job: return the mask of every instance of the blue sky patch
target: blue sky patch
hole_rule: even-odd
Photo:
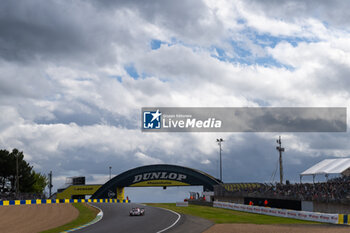
[[[115,79],[119,82],[122,83],[122,77],[117,75],[112,75],[108,77]]]
[[[236,48],[235,52],[242,54],[240,57],[240,55],[233,57],[231,57],[227,56],[227,55],[223,49],[215,47],[216,53],[217,55],[212,54],[211,56],[221,61],[222,61],[233,63],[237,63],[247,65],[258,65],[268,67],[273,67],[284,68],[290,70],[294,70],[294,67],[283,64],[278,61],[272,57],[271,56],[257,57],[252,55],[250,51],[238,48],[237,44],[235,44]]]
[[[124,66],[124,68],[126,71],[132,78],[137,79],[139,78],[139,75],[136,69],[133,64],[131,65]]]
[[[296,69],[292,66],[281,63],[275,59],[270,56],[266,56],[268,57],[260,57],[255,59],[255,64],[256,64],[267,67],[271,67],[284,68],[291,71],[293,71]]]
[[[237,21],[238,24],[245,24],[246,23],[246,19],[242,18],[239,18]]]
[[[151,48],[152,50],[156,50],[160,48],[162,44],[166,44],[166,45],[170,46],[176,43],[178,41],[174,38],[173,37],[170,43],[156,39],[152,39],[150,43]]]
[[[270,47],[273,48],[279,43],[283,41],[285,41],[289,43],[294,47],[296,47],[299,43],[303,42],[310,43],[315,42],[319,42],[320,40],[315,38],[295,37],[280,36],[282,37],[273,36],[268,34],[260,34],[254,33],[250,35],[250,39],[256,44],[264,48],[266,47]]]
[[[233,55],[228,55],[223,48],[213,46],[211,49],[216,51],[211,56],[221,61],[243,64],[248,65],[259,65],[267,67],[273,67],[284,68],[293,71],[294,67],[282,63],[275,59],[267,53],[263,54],[261,53],[255,54],[250,45],[252,43],[257,46],[263,49],[270,48],[274,48],[278,44],[284,42],[291,44],[294,47],[298,46],[299,43],[313,43],[318,42],[321,40],[316,38],[311,38],[291,36],[274,36],[268,33],[259,33],[251,28],[247,28],[241,31],[242,36],[244,36],[237,40],[232,39],[227,42],[232,46],[233,51]]]
[[[231,44],[234,50],[235,54],[239,56],[240,57],[247,57],[252,55],[250,51],[249,50],[244,48],[244,44],[239,42],[233,41],[231,41]]]
[[[151,49],[154,50],[156,50],[160,48],[162,43],[165,43],[160,40],[154,39],[152,39],[150,45],[151,45]]]

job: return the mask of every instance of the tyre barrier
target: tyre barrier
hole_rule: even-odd
[[[25,205],[42,204],[46,204],[65,203],[129,203],[132,201],[126,199],[122,200],[116,199],[33,199],[29,200],[4,200],[0,201],[0,206],[20,205]]]
[[[213,206],[217,208],[222,208],[245,212],[275,216],[282,217],[291,218],[309,221],[313,221],[326,223],[337,224],[350,225],[350,216],[346,214],[335,214],[323,213],[303,211],[290,210],[274,208],[265,207],[250,205],[246,205],[233,203],[214,201]]]

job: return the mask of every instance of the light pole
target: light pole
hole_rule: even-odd
[[[277,142],[278,146],[277,145],[276,150],[280,151],[279,152],[279,164],[280,170],[279,168],[280,172],[280,182],[282,185],[283,181],[283,167],[282,156],[282,152],[286,151],[284,150],[286,149],[282,148],[281,143],[281,137],[280,135],[278,140],[277,138]]]
[[[111,180],[111,171],[112,167],[110,165],[109,167],[109,180]]]
[[[49,176],[49,198],[51,198],[52,192],[52,186],[53,188],[52,181],[52,171],[50,171]]]
[[[220,163],[220,179],[222,182],[222,155],[221,151],[222,153],[222,147],[221,149],[222,143],[224,140],[221,138],[218,139],[216,139],[217,144],[218,142],[219,147]]]

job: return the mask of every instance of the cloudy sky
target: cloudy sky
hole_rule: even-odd
[[[309,1],[251,0],[247,1],[187,0],[176,1],[168,0],[148,1],[78,0],[74,1],[50,0],[4,0],[0,4],[0,147],[9,150],[16,148],[25,152],[25,157],[37,171],[47,173],[52,169],[54,176],[54,189],[60,187],[68,176],[86,175],[88,183],[102,183],[107,180],[109,165],[114,175],[137,166],[159,163],[179,164],[199,169],[218,177],[218,146],[214,140],[219,137],[224,138],[223,151],[223,176],[225,182],[270,182],[278,161],[278,155],[275,149],[278,133],[142,133],[140,129],[140,107],[162,106],[167,107],[350,107],[350,15],[347,10],[350,6],[348,1]],[[285,178],[294,181],[298,181],[300,172],[325,158],[344,157],[350,155],[349,133],[281,133],[283,145],[286,149],[284,160]],[[137,189],[127,190],[134,200],[155,200],[147,197],[149,193],[158,198],[169,201],[166,196],[176,193],[187,196],[188,189],[175,188],[165,192],[159,189]]]

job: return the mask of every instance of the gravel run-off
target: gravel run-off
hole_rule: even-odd
[[[59,204],[52,204],[30,205],[8,206],[0,206],[0,232],[13,233],[31,233],[43,231],[63,225],[77,218],[79,214],[78,210],[70,204],[65,204],[61,203]]]

